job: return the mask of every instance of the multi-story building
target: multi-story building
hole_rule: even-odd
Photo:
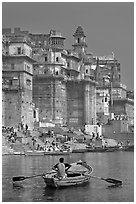
[[[95,74],[96,80],[100,83],[97,87],[97,121],[100,122],[104,123],[109,119],[118,118],[122,119],[123,118],[128,118],[129,123],[133,123],[134,116],[133,118],[134,105],[133,102],[127,99],[127,89],[125,85],[121,83],[120,63],[119,63],[117,59],[115,59],[114,54],[113,54],[109,56],[97,57],[93,57],[94,61],[91,66],[95,69]],[[102,93],[99,92],[107,93],[106,94],[106,99],[102,98]],[[104,114],[104,106],[109,113]],[[106,115],[106,118],[101,116]]]
[[[64,42],[65,38],[61,34],[54,30],[51,30],[50,34],[44,35],[35,35],[31,34],[31,38],[35,41],[34,53],[34,57],[36,61],[34,64],[33,91],[33,100],[36,105],[39,109],[40,121],[52,121],[56,123],[69,125],[76,126],[81,126],[86,123],[91,124],[96,122],[96,98],[95,91],[96,83],[94,79],[91,75],[90,68],[91,62],[87,58],[86,49],[87,46],[85,40],[85,36],[82,28],[79,26],[74,34],[74,39],[73,50],[66,50],[64,47]]]
[[[3,89],[3,101],[5,97],[6,99],[3,104],[4,109],[3,114],[4,124],[13,126],[20,121],[29,125],[34,120],[30,116],[32,112],[31,105],[32,101],[39,110],[39,120],[42,122],[51,121],[55,123],[76,126],[81,126],[85,124],[95,124],[96,120],[96,82],[94,76],[94,72],[91,68],[92,55],[86,52],[87,46],[83,29],[79,26],[74,34],[74,40],[73,49],[69,50],[64,48],[64,42],[65,38],[58,31],[51,30],[49,34],[32,34],[27,31],[22,31],[16,27],[13,34],[10,29],[4,29],[3,32],[9,40],[10,44],[5,48],[8,49],[7,53],[3,59],[3,82],[4,80]],[[11,88],[11,84],[17,84],[16,93],[14,94]],[[12,109],[10,105],[14,106],[15,112],[14,118],[8,109]],[[8,89],[4,87],[8,77],[10,80],[10,89],[8,85]],[[9,104],[6,102],[9,95],[10,100]],[[6,94],[8,91],[8,97]]]
[[[29,128],[33,128],[33,124],[34,120],[33,115],[34,104],[32,102],[32,83],[33,69],[33,65],[34,61],[32,57],[32,51],[30,39],[23,35],[18,35],[18,33],[14,33],[16,34],[8,36],[4,43],[3,44],[3,54],[2,58],[3,62],[2,73],[3,82],[2,87],[3,99],[3,125],[17,127],[19,123],[27,124]]]
[[[86,37],[81,26],[79,26],[74,33],[74,42],[71,49],[66,49],[64,45],[65,37],[63,37],[61,33],[55,30],[51,30],[49,34],[33,34],[26,31],[21,31],[20,28],[15,28],[13,34],[10,29],[3,29],[4,38],[3,39],[3,49],[2,47],[3,56],[3,124],[15,126],[19,122],[26,123],[32,127],[35,115],[36,107],[39,111],[39,122],[51,122],[59,124],[82,127],[86,124],[106,123],[113,112],[115,116],[125,114],[129,116],[133,122],[133,101],[130,105],[130,100],[125,98],[127,95],[126,88],[121,82],[120,64],[113,54],[108,56],[97,57],[87,51]],[[125,104],[124,112],[122,112],[123,104]]]
[[[103,124],[107,123],[109,118],[110,118],[109,106],[110,98],[109,90],[107,88],[101,87],[97,87],[96,94],[96,109],[97,119],[97,123],[102,124]]]

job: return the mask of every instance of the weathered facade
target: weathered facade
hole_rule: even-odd
[[[97,119],[97,123],[102,124],[104,124],[108,122],[108,119],[110,119],[110,113],[109,106],[110,98],[109,89],[107,88],[101,87],[97,87],[96,92],[96,109]]]
[[[131,100],[131,101],[127,99],[127,89],[125,85],[121,83],[120,63],[115,58],[114,54],[113,54],[109,56],[97,57],[96,63],[95,61],[92,65],[93,68],[95,65],[95,73],[96,81],[99,81],[99,84],[96,89],[97,89],[97,106],[96,104],[97,110],[97,122],[104,123],[109,119],[115,118],[124,118],[128,120],[128,124],[133,124],[134,122],[134,115],[133,117],[134,109],[134,101]],[[130,91],[129,94],[130,96]]]
[[[56,124],[73,126],[76,127],[81,127],[87,124],[106,123],[111,116],[111,113],[117,114],[122,114],[122,111],[118,112],[118,101],[126,99],[126,87],[121,83],[120,64],[113,54],[109,56],[96,57],[91,53],[87,52],[87,48],[86,37],[81,26],[79,26],[76,30],[73,36],[74,42],[71,49],[66,49],[64,45],[65,37],[63,37],[61,33],[54,30],[51,30],[49,34],[33,34],[26,31],[21,31],[20,28],[15,28],[13,33],[9,28],[3,30],[3,41],[2,45],[3,63],[3,83],[2,87],[3,93],[2,104],[3,108],[2,119],[3,125],[10,126],[16,126],[20,121],[24,124],[28,124],[29,127],[33,128],[35,120],[43,123],[52,122]],[[130,108],[130,103],[126,102],[125,104],[124,113],[128,115],[133,121],[133,101]],[[39,113],[39,120],[37,114],[37,109]]]
[[[36,105],[39,109],[40,121],[44,122],[51,121],[55,123],[71,125],[72,126],[82,126],[86,123],[88,124],[92,124],[96,122],[96,82],[93,77],[91,79],[90,68],[91,62],[87,61],[86,56],[86,47],[85,36],[83,31],[81,27],[78,27],[74,35],[74,41],[73,50],[68,50],[64,49],[64,42],[65,38],[59,33],[53,30],[43,40],[43,36],[41,39],[37,36],[38,40],[34,42],[35,46],[34,57],[36,61],[34,64],[33,91],[33,100]],[[40,49],[37,41],[41,44]],[[35,37],[31,34],[34,41]]]
[[[6,46],[6,52],[7,53],[3,52],[3,77],[3,83],[2,87],[3,97],[3,125],[17,127],[19,123],[28,124],[29,128],[33,128],[33,106],[34,106],[32,102],[32,85],[33,67],[32,50],[31,46],[29,44],[29,40],[27,39],[23,36],[12,36],[11,35],[9,43],[8,41],[5,42],[9,45]]]

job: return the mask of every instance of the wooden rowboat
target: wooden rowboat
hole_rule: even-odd
[[[32,178],[40,176],[41,177],[44,179],[44,183],[45,182],[47,187],[51,187],[55,188],[64,187],[75,186],[83,184],[88,183],[91,177],[92,178],[99,179],[115,185],[118,186],[122,185],[122,182],[123,181],[112,178],[106,178],[94,176],[91,175],[93,171],[92,167],[88,165],[86,164],[88,163],[81,161],[76,162],[78,163],[73,163],[69,169],[67,173],[67,177],[66,175],[65,178],[59,178],[57,177],[57,173],[56,171],[52,171],[48,173],[44,174],[40,174],[29,176],[17,176],[12,178],[13,182],[19,181],[23,181],[23,180]]]
[[[25,151],[25,156],[43,156],[45,153],[45,151],[41,151],[35,150],[36,151],[29,150],[27,151]]]
[[[42,150],[38,151],[38,150],[33,151],[29,150],[31,151],[26,151],[25,154],[25,156],[37,156],[52,155],[66,155],[72,153],[69,151],[51,151],[45,152],[47,151],[40,151]]]
[[[129,145],[131,146],[124,146],[119,148],[118,150],[123,151],[132,151],[133,153],[134,149],[134,145]]]
[[[125,146],[127,147],[123,150],[126,151],[134,151],[134,145],[130,145],[132,146]]]
[[[93,170],[92,167],[91,167],[84,162],[81,162],[81,160],[79,165],[79,163],[75,164],[75,163],[71,165],[75,165],[79,166],[77,165],[84,167],[82,170],[70,171],[71,167],[67,173],[67,176],[64,178],[63,179],[57,178],[56,174],[57,174],[56,172],[52,172],[47,174],[43,176],[44,182],[45,182],[47,187],[59,188],[62,187],[76,186],[79,185],[89,182],[90,178],[90,176]]]
[[[50,152],[45,152],[44,155],[67,155],[71,153],[70,151],[54,151]]]
[[[87,147],[88,150],[86,151],[96,153],[109,152],[113,152],[117,150],[119,149],[116,147],[108,147],[104,148],[100,147],[90,148],[92,147]]]

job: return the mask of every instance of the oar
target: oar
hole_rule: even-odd
[[[110,178],[104,178],[90,175],[90,177],[98,179],[103,180],[109,183],[112,183],[116,185],[122,185],[122,181],[116,179]],[[77,162],[77,164],[80,164],[85,167],[89,170],[91,171],[92,169],[92,167],[87,164],[87,163],[80,160],[80,161]]]
[[[43,176],[43,174],[37,174],[39,175],[27,176],[29,177],[21,176],[13,177],[12,180],[13,182],[17,181],[21,181],[27,179],[40,176]]]
[[[51,172],[40,174],[29,176],[21,176],[13,177],[12,180],[13,182],[18,181],[22,181],[26,179],[35,178],[33,177],[45,176],[43,175],[48,174],[55,173],[55,171],[51,171]]]
[[[109,183],[112,183],[116,185],[122,185],[122,181],[116,179],[110,178],[104,178],[90,175],[90,177],[98,179],[103,180]]]

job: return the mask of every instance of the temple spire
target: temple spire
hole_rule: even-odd
[[[72,45],[74,50],[75,51],[79,53],[85,53],[87,45],[86,42],[86,38],[85,40],[86,37],[84,33],[83,28],[80,26],[78,26],[73,36],[74,36],[74,44]]]

